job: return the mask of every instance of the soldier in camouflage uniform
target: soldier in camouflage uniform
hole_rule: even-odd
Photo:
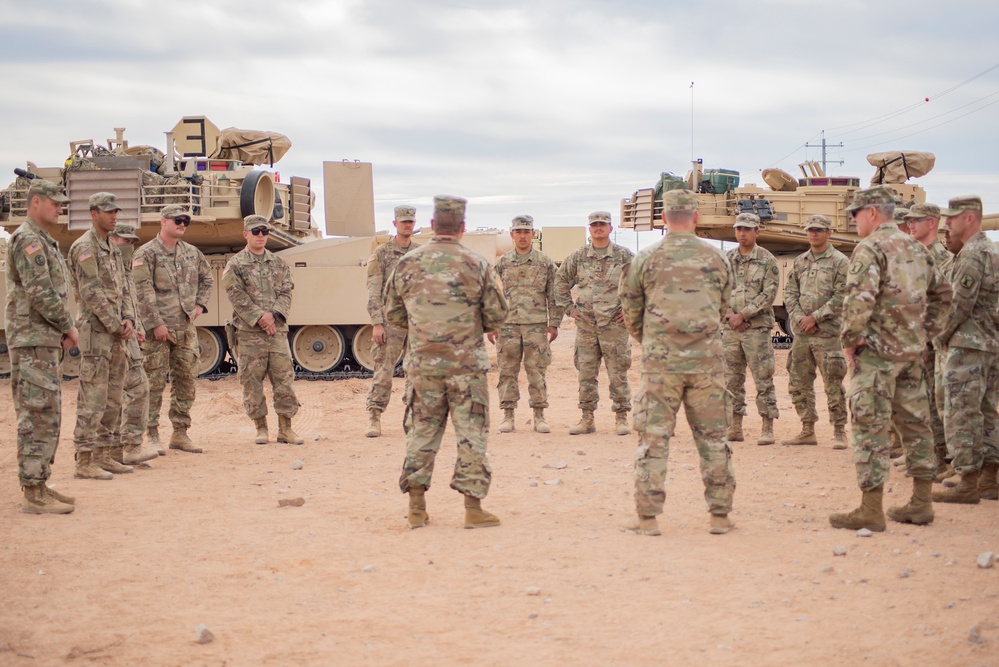
[[[742,423],[746,410],[745,387],[747,364],[751,372],[757,392],[756,405],[763,422],[757,445],[774,444],[773,423],[779,415],[774,384],[775,361],[772,340],[772,331],[775,321],[772,307],[779,287],[780,273],[775,257],[767,250],[757,245],[756,240],[759,235],[759,217],[751,213],[740,213],[733,225],[739,246],[727,253],[734,273],[735,281],[722,335],[727,367],[727,387],[733,398],[729,429],[727,435],[728,441],[743,441]]]
[[[243,404],[248,417],[254,421],[257,430],[255,444],[266,444],[269,439],[266,416],[267,408],[263,388],[264,377],[269,377],[272,386],[274,407],[279,419],[278,442],[299,445],[305,442],[292,429],[291,421],[300,406],[293,388],[294,370],[288,339],[287,319],[291,309],[293,285],[290,268],[284,260],[265,248],[271,228],[266,218],[260,215],[251,215],[244,218],[244,236],[248,245],[229,260],[223,272],[222,285],[234,309],[230,324],[234,329],[238,376],[243,388]]]
[[[729,446],[725,438],[727,415],[721,407],[729,401],[724,376],[721,324],[733,283],[732,269],[723,253],[694,236],[698,216],[696,194],[689,190],[670,190],[664,194],[663,218],[669,232],[663,240],[639,253],[619,288],[626,327],[642,345],[641,386],[633,424],[640,437],[635,468],[635,493],[638,521],[623,527],[627,531],[645,535],[660,535],[656,517],[663,511],[670,438],[674,435],[677,412],[682,404],[699,453],[705,499],[710,513],[710,533],[725,534],[732,526],[728,518],[736,485]]]
[[[488,261],[459,244],[465,228],[465,199],[437,195],[432,223],[434,234],[432,241],[401,258],[387,284],[385,316],[389,323],[408,330],[410,348],[404,363],[411,385],[405,396],[406,455],[400,479],[400,489],[409,496],[408,522],[411,528],[423,527],[427,521],[425,494],[431,483],[435,460],[450,413],[457,438],[457,458],[450,486],[465,496],[465,528],[497,526],[500,519],[481,508],[481,501],[488,493],[492,471],[486,456],[486,443],[489,420],[489,394],[486,377],[490,364],[482,335],[498,329],[507,315],[507,304]]]
[[[802,424],[802,431],[792,439],[782,441],[784,445],[817,445],[814,425],[817,420],[814,386],[817,368],[821,373],[825,388],[830,421],[834,426],[834,449],[847,449],[845,427],[847,420],[846,403],[843,382],[846,375],[846,359],[839,342],[842,309],[849,259],[829,244],[832,228],[831,220],[827,216],[813,215],[806,222],[805,229],[810,246],[809,250],[795,258],[784,292],[784,300],[794,337],[787,362],[790,396]]]
[[[924,365],[924,374],[928,387],[931,427],[936,458],[936,481],[941,481],[954,475],[953,469],[947,464],[950,458],[947,449],[942,414],[943,406],[941,376],[943,364],[943,354],[938,354],[939,345],[935,340],[932,345],[928,345]],[[905,218],[910,236],[924,245],[933,257],[938,274],[943,282],[951,284],[945,273],[953,258],[951,254],[939,240],[940,209],[937,205],[925,203],[915,203],[908,209]],[[940,390],[941,400],[939,406],[936,399],[938,387]]]
[[[568,431],[573,435],[595,432],[594,412],[598,404],[598,374],[601,358],[604,362],[608,376],[612,409],[616,416],[616,435],[627,435],[630,431],[627,416],[631,409],[631,395],[628,374],[632,359],[630,343],[622,315],[618,288],[622,274],[626,274],[634,254],[630,250],[609,241],[612,228],[610,212],[599,211],[589,214],[590,242],[568,256],[557,271],[555,281],[557,307],[574,319],[577,327],[574,355],[574,364],[579,374],[579,405],[583,418]],[[578,288],[577,299],[573,301],[571,289]]]
[[[369,413],[369,427],[365,434],[368,437],[379,437],[381,433],[380,417],[389,402],[396,365],[406,346],[406,330],[398,328],[387,322],[384,313],[384,289],[388,279],[401,257],[419,246],[412,241],[416,217],[416,211],[414,207],[404,205],[395,207],[393,225],[397,232],[394,238],[379,246],[367,261],[367,309],[373,327],[371,352],[374,364],[374,374],[367,399],[367,409]],[[407,376],[406,387],[410,383]]]
[[[11,367],[11,385],[17,422],[17,449],[19,482],[23,490],[22,512],[36,514],[49,513],[64,514],[74,511],[74,498],[58,493],[47,485],[58,444],[61,419],[61,378],[60,365],[63,353],[78,345],[79,334],[69,309],[69,270],[50,232],[58,223],[63,203],[69,201],[54,182],[33,180],[27,192],[27,220],[12,233],[6,248],[6,284],[5,329]]]
[[[143,438],[148,421],[149,385],[143,365],[143,358],[140,345],[145,342],[145,331],[138,319],[135,324],[135,334],[125,342],[127,366],[123,388],[121,412],[113,433],[113,439],[123,447],[123,457],[119,462],[127,464],[139,464],[166,453],[161,450],[143,448]],[[121,252],[124,271],[124,280],[128,283],[133,305],[133,311],[138,318],[138,303],[131,270],[135,247],[134,243],[139,240],[131,226],[124,223],[117,223],[109,238]]]
[[[151,241],[140,247],[133,262],[132,272],[138,296],[141,320],[146,329],[146,342],[141,346],[150,387],[148,428],[151,441],[159,445],[158,423],[167,373],[171,376],[171,395],[169,415],[173,428],[169,448],[199,454],[203,449],[194,444],[186,433],[191,424],[190,410],[195,398],[195,383],[199,351],[195,319],[205,312],[214,281],[208,261],[198,249],[181,239],[191,221],[191,215],[182,205],[166,205],[161,211],[161,232]]]
[[[928,339],[939,333],[950,298],[949,288],[938,279],[933,259],[923,246],[899,230],[893,221],[894,200],[890,188],[879,186],[857,192],[848,208],[862,240],[854,250],[848,274],[840,339],[853,373],[847,394],[852,419],[851,440],[859,485],[863,494],[861,506],[851,512],[829,515],[830,523],[834,528],[884,530],[883,486],[889,475],[889,425],[893,422],[901,430],[908,476],[915,478],[910,503],[889,509],[888,516],[896,521],[927,525],[934,519],[930,493],[935,472],[926,388],[921,365]]]
[[[548,401],[545,372],[551,361],[550,343],[557,338],[562,313],[555,303],[555,265],[548,255],[531,247],[535,235],[532,216],[524,215],[513,218],[510,232],[515,248],[502,256],[496,264],[496,271],[502,284],[509,308],[509,315],[499,333],[488,333],[489,342],[497,343],[497,357],[499,369],[499,392],[500,406],[504,411],[504,419],[499,428],[500,433],[515,431],[514,411],[520,398],[518,379],[522,359],[529,383],[530,405],[534,411],[534,430],[541,433],[550,433],[550,427],[544,417],[544,409],[548,407]]]
[[[933,492],[933,500],[939,502],[975,504],[981,499],[999,500],[997,477],[999,470],[999,437],[996,406],[999,399],[999,249],[981,230],[982,202],[978,196],[964,196],[951,199],[946,210],[940,211],[950,232],[963,246],[954,261],[950,276],[953,295],[952,306],[938,340],[944,354],[943,379],[945,397],[944,422],[947,444],[953,454],[952,466],[961,479],[955,488]]]

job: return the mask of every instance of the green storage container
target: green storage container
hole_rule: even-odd
[[[726,169],[708,169],[703,172],[703,179],[710,180],[717,194],[722,194],[734,189],[739,186],[740,176],[738,171]]]

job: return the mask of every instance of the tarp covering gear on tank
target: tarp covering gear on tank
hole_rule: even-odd
[[[286,136],[278,133],[234,128],[224,128],[222,132],[222,137],[218,155],[214,157],[239,160],[245,164],[273,166],[277,162],[288,152],[292,145],[290,139]]]
[[[877,167],[877,171],[871,181],[872,186],[882,184],[904,184],[908,179],[922,176],[930,172],[935,164],[935,155],[931,152],[903,151],[891,151],[871,154],[867,155],[867,161],[873,166]]]

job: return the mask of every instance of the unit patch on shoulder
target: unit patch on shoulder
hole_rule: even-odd
[[[137,267],[145,265],[142,257],[138,257],[133,260],[132,265],[133,269]]]
[[[29,257],[41,249],[40,242],[34,241],[26,247],[24,251]]]
[[[865,267],[862,263],[855,262],[850,265],[849,272],[852,274],[857,274],[863,271]]]
[[[961,278],[959,282],[960,286],[967,290],[971,288],[975,285],[976,281],[974,277],[970,275],[964,274]]]
[[[85,252],[79,255],[78,257],[78,261],[82,263],[93,257],[92,253],[89,251],[85,251]]]
[[[35,261],[36,265],[41,266],[45,266],[46,263],[43,255],[38,255],[35,259]]]

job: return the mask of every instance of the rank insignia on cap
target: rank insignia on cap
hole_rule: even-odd
[[[25,253],[30,256],[41,249],[41,245],[36,241],[34,241],[25,248]]]

